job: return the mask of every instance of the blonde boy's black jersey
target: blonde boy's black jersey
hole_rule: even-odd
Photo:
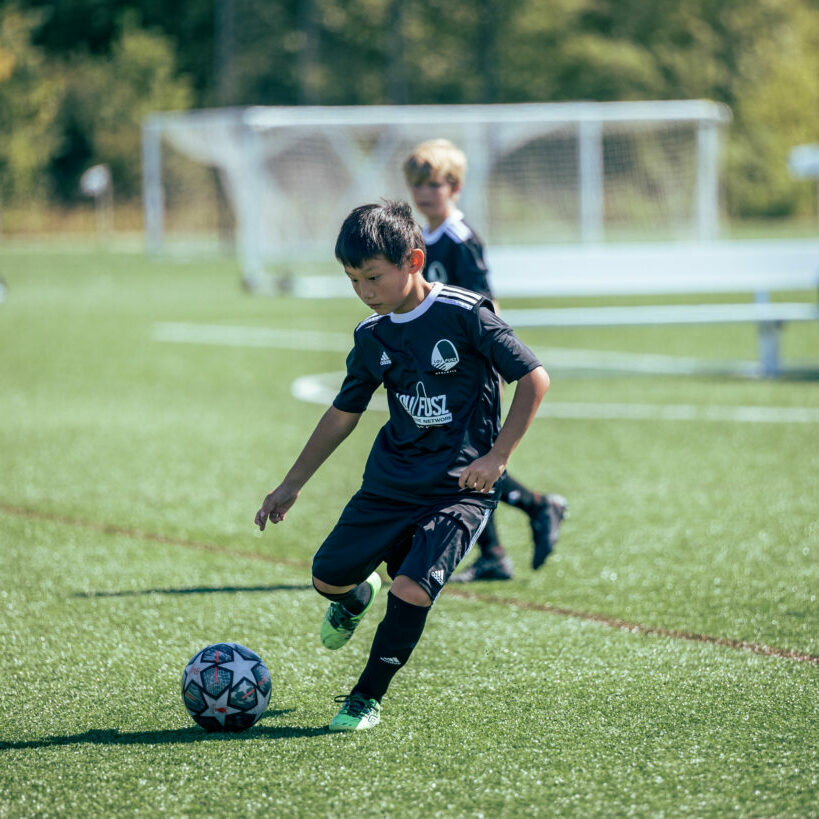
[[[446,221],[433,231],[423,230],[427,256],[424,271],[424,277],[433,282],[437,281],[474,291],[490,299],[494,298],[489,283],[489,273],[485,261],[482,241],[465,221],[460,211],[455,211]]]
[[[511,383],[540,365],[536,357],[495,313],[491,301],[465,289],[435,283],[424,301],[408,314],[371,315],[354,330],[354,347],[347,358],[347,376],[333,403],[337,409],[352,413],[364,412],[374,392],[382,382],[387,392],[390,418],[377,435],[365,468],[362,489],[397,500],[424,503],[445,497],[471,496],[493,501],[495,497],[461,490],[457,483],[464,466],[490,450],[500,429],[500,394],[498,374]]]

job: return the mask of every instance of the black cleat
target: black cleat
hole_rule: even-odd
[[[468,568],[450,578],[450,582],[457,583],[465,583],[483,580],[510,580],[512,576],[512,565],[508,556],[504,555],[499,557],[480,557]]]
[[[530,523],[533,535],[534,547],[532,562],[532,568],[536,570],[544,563],[554,547],[558,539],[560,524],[567,514],[568,504],[563,496],[556,494],[548,494],[543,497],[538,509],[530,518]]]

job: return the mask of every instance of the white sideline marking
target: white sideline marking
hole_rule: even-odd
[[[294,329],[165,322],[154,324],[153,337],[155,341],[223,346],[323,351],[348,353],[354,343],[352,333],[314,331]],[[540,359],[546,363],[548,368],[562,366],[577,369],[608,370],[661,374],[691,374],[715,372],[730,372],[743,375],[754,375],[758,373],[758,363],[749,361],[709,362],[687,357],[550,347],[533,349]]]
[[[558,368],[603,371],[608,370],[624,372],[651,374],[684,375],[729,374],[747,376],[757,376],[759,372],[759,364],[755,361],[707,361],[699,358],[668,355],[553,347],[545,348],[532,346],[531,349],[544,364],[547,370]]]
[[[545,417],[580,420],[644,420],[749,423],[806,424],[819,423],[819,409],[798,407],[693,405],[689,404],[670,405],[627,403],[551,402],[547,399],[538,410],[537,417]],[[328,406],[335,397],[346,372],[338,371],[299,377],[291,384],[291,394],[299,400]],[[388,412],[387,398],[383,391],[379,391],[372,398],[369,408],[381,412]]]
[[[242,347],[252,347],[286,349],[308,349],[317,351],[342,352],[346,353],[351,349],[353,341],[353,333],[328,332],[274,328],[251,327],[167,322],[154,324],[153,337],[156,341]]]
[[[551,401],[547,400],[538,410],[538,417],[599,420],[639,420],[708,421],[750,423],[819,423],[819,409],[800,407],[665,405],[657,404],[572,402]],[[333,332],[186,323],[157,323],[153,329],[153,339],[165,342],[335,352],[347,353],[352,344],[352,334]],[[663,374],[703,372],[703,362],[679,357],[558,348],[536,349],[538,357],[550,364],[595,369],[613,369]],[[299,400],[326,405],[334,399],[345,373],[341,371],[300,377],[293,382],[290,393]],[[370,409],[388,412],[386,394],[378,391],[371,401]],[[754,362],[732,362],[732,366],[751,374],[755,372]]]
[[[539,408],[537,416],[570,419],[649,420],[694,421],[700,422],[711,421],[738,423],[769,423],[804,424],[819,423],[819,409],[797,407],[749,406],[705,406],[681,404],[675,405],[616,403],[548,402]]]

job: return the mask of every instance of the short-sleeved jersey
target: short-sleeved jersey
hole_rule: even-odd
[[[347,375],[333,405],[344,412],[364,412],[374,391],[382,382],[387,392],[390,417],[376,437],[365,468],[362,489],[398,500],[424,503],[445,497],[470,495],[494,501],[494,496],[460,490],[457,480],[466,465],[489,451],[500,430],[500,388],[498,374],[512,383],[540,365],[536,357],[495,313],[490,300],[464,289],[435,283],[426,298],[412,311],[402,314],[372,315],[359,324],[354,333],[354,346],[347,359]]]
[[[464,220],[463,212],[456,210],[434,232],[425,228],[423,233],[427,256],[424,271],[425,278],[432,282],[438,281],[471,290],[491,299],[493,298],[489,282],[489,273],[484,258],[483,244],[480,238]]]

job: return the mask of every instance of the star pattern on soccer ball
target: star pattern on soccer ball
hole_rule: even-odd
[[[182,688],[186,688],[193,679],[202,689],[203,685],[201,674],[209,668],[213,667],[213,664],[203,663],[201,658],[203,652],[199,652],[187,667],[185,671],[185,680]]]
[[[233,652],[233,660],[229,662],[221,663],[220,666],[233,672],[233,681],[234,685],[243,679],[249,680],[252,684],[256,685],[256,680],[251,670],[261,661],[257,659],[246,660],[234,647]]]
[[[203,691],[203,695],[207,708],[198,716],[205,717],[210,717],[215,718],[224,728],[226,720],[226,717],[235,713],[240,713],[240,709],[234,708],[228,704],[230,689],[226,688],[218,698],[210,697],[207,693]]]
[[[267,709],[270,697],[270,691],[265,697],[261,691],[257,691],[257,702],[255,707],[247,712],[245,713],[254,714],[254,723],[259,720]]]
[[[255,685],[249,683],[247,679],[243,679],[234,689],[234,702],[237,702],[236,695],[238,695],[238,703],[244,705],[257,701],[251,698],[252,694],[256,691]]]

